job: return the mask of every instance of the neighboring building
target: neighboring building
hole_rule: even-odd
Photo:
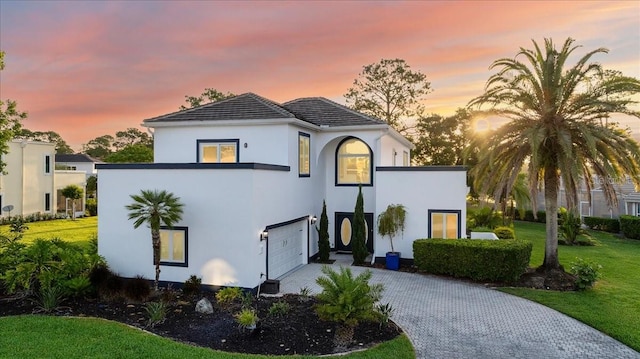
[[[51,143],[21,140],[8,141],[9,151],[4,157],[6,163],[5,174],[0,174],[0,209],[13,206],[10,212],[2,210],[1,216],[29,215],[37,212],[54,214],[58,211],[65,211],[65,206],[59,207],[60,190],[70,184],[75,184],[84,188],[86,182],[85,173],[76,171],[55,171],[55,144]],[[81,206],[77,205],[77,214],[82,215],[84,211],[84,199]]]
[[[95,159],[86,154],[79,153],[77,154],[56,154],[55,156],[56,164],[60,170],[62,166],[67,170],[78,171],[82,171],[86,172],[86,177],[88,177],[97,175],[96,164],[103,163],[103,162]]]
[[[124,206],[133,202],[130,196],[144,189],[168,190],[178,196],[185,205],[183,219],[172,229],[162,230],[161,281],[184,282],[191,275],[201,276],[203,284],[255,288],[266,279],[275,279],[306,263],[318,253],[316,222],[325,199],[329,216],[331,244],[334,250],[351,251],[351,224],[359,185],[362,185],[368,236],[368,247],[374,259],[381,260],[390,249],[389,239],[377,235],[375,218],[390,204],[403,204],[407,211],[406,226],[403,237],[394,239],[394,247],[406,261],[412,259],[413,239],[430,237],[459,238],[465,234],[466,200],[466,169],[458,166],[409,167],[412,144],[384,122],[367,116],[324,98],[303,98],[280,104],[250,93],[210,104],[146,120],[144,125],[154,130],[154,164],[102,164],[97,166],[100,178],[99,193],[99,251],[115,272],[127,277],[143,275],[151,279],[154,275],[149,228],[134,229]]]

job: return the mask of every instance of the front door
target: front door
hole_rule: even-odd
[[[335,212],[335,246],[337,251],[342,252],[351,252],[352,250],[351,244],[352,234],[352,226],[354,214],[353,212]],[[369,253],[373,253],[373,213],[365,213],[365,224],[367,236],[366,245]]]

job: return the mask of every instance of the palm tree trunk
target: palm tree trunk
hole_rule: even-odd
[[[154,291],[158,291],[159,278],[161,270],[160,269],[160,235],[159,230],[152,230],[152,239],[153,253],[153,257],[155,268],[155,272]]]
[[[547,270],[556,269],[560,268],[560,264],[558,258],[558,191],[559,179],[557,169],[553,166],[546,166],[544,173],[544,186],[545,200],[546,222],[546,236],[544,261],[542,267]]]

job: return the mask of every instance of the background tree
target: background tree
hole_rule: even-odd
[[[351,244],[352,246],[352,253],[354,260],[354,264],[359,265],[363,264],[368,254],[368,250],[366,246],[367,235],[362,191],[362,187],[359,185],[359,192],[357,198],[353,219]]]
[[[412,158],[414,162],[420,165],[461,165],[466,162],[469,163],[465,150],[471,142],[471,112],[465,109],[459,108],[453,116],[445,117],[435,114],[419,117],[416,123],[415,132],[412,141],[416,147],[412,152]]]
[[[92,157],[96,159],[102,160],[106,157],[113,152],[114,137],[110,135],[105,135],[94,138],[87,143],[83,145],[83,152]]]
[[[17,102],[10,100],[0,100],[0,173],[5,173],[5,168],[6,164],[3,160],[3,155],[8,153],[9,150],[8,146],[8,142],[18,134],[21,128],[21,121],[27,118],[27,113],[17,110]],[[4,69],[5,65],[4,59],[5,53],[4,51],[0,51],[0,71]]]
[[[160,271],[160,227],[163,225],[172,228],[174,224],[182,219],[183,209],[184,204],[180,202],[180,198],[171,193],[164,190],[160,191],[156,190],[142,190],[139,194],[130,196],[134,202],[125,207],[129,212],[128,216],[129,220],[134,220],[134,228],[137,228],[144,223],[147,223],[151,230],[153,253],[153,262],[155,266],[155,276],[154,289],[158,291],[158,286]]]
[[[379,62],[364,66],[362,71],[354,81],[352,86],[344,96],[348,105],[355,110],[385,121],[399,132],[406,135],[411,126],[406,123],[407,119],[418,117],[423,112],[422,99],[431,91],[430,84],[426,79],[426,75],[420,72],[411,70],[410,66],[403,59],[383,59]]]
[[[320,222],[318,230],[319,236],[318,244],[319,246],[319,260],[322,262],[329,262],[330,252],[329,231],[328,233],[329,224],[326,207],[326,203],[327,202],[323,201],[323,207],[320,219]]]
[[[191,108],[200,106],[205,104],[222,100],[228,98],[236,96],[236,95],[230,92],[223,93],[215,89],[211,88],[206,88],[200,96],[190,96],[186,95],[185,100],[188,104],[188,106],[181,105],[179,109],[184,110]]]
[[[88,198],[90,197],[94,198],[97,196],[97,192],[98,182],[97,176],[94,175],[87,178],[86,189]]]
[[[561,179],[566,190],[568,208],[576,207],[581,180],[586,184],[586,192],[590,194],[592,176],[620,178],[627,176],[640,186],[640,148],[628,133],[609,123],[602,123],[601,118],[608,118],[611,113],[622,113],[639,117],[629,106],[638,103],[630,96],[640,93],[640,80],[619,75],[606,76],[600,64],[590,62],[592,55],[609,52],[601,47],[582,56],[571,68],[567,64],[568,57],[579,47],[573,45],[574,40],[569,38],[558,52],[551,39],[546,39],[543,49],[533,40],[534,50],[521,48],[516,57],[496,60],[489,68],[498,70],[487,82],[484,94],[472,100],[470,106],[490,108],[486,112],[506,118],[508,122],[478,141],[476,145],[480,150],[479,163],[472,169],[482,190],[493,189],[492,195],[498,199],[502,193],[509,193],[521,170],[526,165],[534,208],[539,181],[543,183],[546,214],[546,240],[543,270],[561,269],[558,257],[558,192]],[[613,183],[603,183],[602,191],[610,205],[618,205]]]
[[[62,195],[66,198],[71,200],[72,204],[72,219],[75,220],[76,218],[75,204],[76,200],[81,199],[83,195],[83,189],[80,187],[76,185],[71,185],[64,187],[61,191]]]
[[[120,151],[126,147],[134,145],[140,145],[148,147],[153,149],[153,140],[151,136],[147,133],[143,132],[136,128],[128,128],[124,131],[120,131],[116,132],[114,141],[113,142],[113,146],[116,151]]]
[[[28,140],[55,143],[56,145],[56,154],[72,154],[75,152],[73,150],[59,134],[53,131],[31,131],[23,127],[20,132],[16,137]]]
[[[104,158],[104,161],[110,163],[146,163],[153,162],[154,156],[153,150],[146,145],[140,144],[132,144],[134,145],[129,145],[116,152],[111,153]]]

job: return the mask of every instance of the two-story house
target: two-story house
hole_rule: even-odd
[[[130,196],[144,189],[166,190],[174,193],[185,204],[183,219],[172,229],[162,230],[161,280],[182,282],[192,275],[201,276],[203,284],[255,288],[266,279],[275,279],[306,263],[318,253],[317,234],[315,221],[320,215],[324,199],[329,213],[331,244],[335,250],[350,251],[351,225],[359,186],[362,186],[368,235],[367,245],[375,260],[381,260],[390,249],[389,240],[376,234],[376,218],[390,204],[403,204],[408,212],[403,239],[394,239],[394,246],[404,259],[411,260],[413,239],[429,237],[458,238],[465,234],[466,198],[466,170],[462,167],[410,167],[411,143],[385,123],[324,98],[301,98],[281,104],[250,93],[198,107],[145,120],[143,124],[154,131],[154,164],[99,164],[99,253],[106,258],[113,270],[128,278],[137,275],[153,277],[152,249],[149,229],[135,228],[127,216],[126,205],[132,203]]]

